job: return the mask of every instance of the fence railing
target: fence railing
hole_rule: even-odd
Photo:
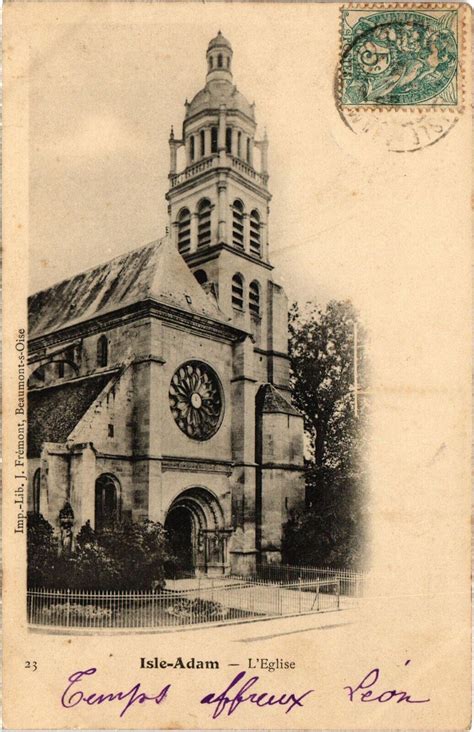
[[[72,590],[30,589],[27,594],[28,622],[35,625],[69,628],[166,628],[208,623],[225,623],[245,619],[272,617],[336,610],[340,607],[340,582],[336,580],[300,580],[286,584],[272,584],[264,580],[241,581],[223,578],[203,587],[195,587],[187,590],[131,591],[115,591],[103,592]]]
[[[368,575],[367,573],[353,571],[349,570],[329,568],[322,568],[309,566],[268,564],[269,565],[259,565],[255,575],[250,579],[256,579],[277,584],[289,584],[301,581],[305,582],[309,581],[336,580],[340,582],[340,591],[341,595],[349,597],[363,597]]]

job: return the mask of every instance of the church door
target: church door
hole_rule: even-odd
[[[168,533],[171,551],[176,559],[176,566],[177,572],[187,574],[194,573],[193,530],[193,522],[191,513],[188,508],[178,505],[169,512],[165,522],[165,527]]]
[[[176,559],[175,564],[178,573],[189,575],[211,574],[217,576],[225,573],[227,565],[227,539],[229,532],[225,527],[223,511],[216,496],[203,487],[196,486],[185,490],[175,498],[170,507],[165,522],[165,527],[168,533],[172,551]]]

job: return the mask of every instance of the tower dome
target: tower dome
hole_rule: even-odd
[[[255,114],[254,107],[238,89],[232,84],[227,85],[220,82],[211,82],[198,92],[187,106],[185,118],[186,120],[204,110],[214,111],[218,111],[221,105],[225,105],[227,110],[232,111],[240,111],[254,122]]]
[[[237,89],[233,82],[232,70],[231,66],[233,53],[231,44],[219,30],[216,36],[209,42],[206,55],[208,69],[205,87],[198,92],[186,107],[185,121],[206,110],[218,111],[222,104],[230,111],[240,112],[254,122],[255,118],[254,107]]]
[[[219,47],[224,47],[229,48],[232,55],[232,48],[231,44],[228,39],[223,36],[220,30],[219,30],[217,35],[209,42],[208,47],[208,54],[212,50]]]

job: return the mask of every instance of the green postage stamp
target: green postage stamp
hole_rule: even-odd
[[[340,103],[346,107],[383,106],[399,107],[428,106],[453,107],[459,103],[459,47],[460,43],[458,16],[460,6],[427,4],[418,6],[401,5],[395,8],[364,4],[341,8]]]

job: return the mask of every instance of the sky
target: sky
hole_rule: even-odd
[[[344,181],[345,154],[339,155],[321,97],[329,92],[333,74],[319,81],[312,65],[305,62],[304,46],[312,47],[310,27],[279,22],[278,14],[267,17],[249,14],[253,33],[249,33],[236,15],[220,10],[220,18],[202,13],[185,21],[115,24],[85,22],[50,28],[50,38],[32,38],[32,79],[30,97],[30,291],[35,291],[163,235],[168,221],[165,197],[169,162],[168,138],[171,124],[179,135],[184,115],[184,102],[204,86],[206,70],[205,52],[210,39],[221,29],[233,45],[234,82],[250,101],[255,101],[259,135],[266,126],[269,138],[270,189],[273,195],[269,228],[270,252],[276,275],[292,298],[319,299],[350,296],[343,272],[347,245],[340,224],[350,218],[351,195]],[[300,271],[303,257],[308,264]]]
[[[186,97],[189,101],[205,84],[207,43],[220,30],[232,42],[234,83],[250,101],[255,101],[259,135],[268,132],[271,205],[269,228],[270,258],[275,267],[274,277],[284,285],[290,299],[325,301],[330,298],[351,299],[363,308],[368,290],[371,304],[388,286],[379,272],[391,277],[391,258],[398,255],[392,237],[401,220],[397,207],[393,207],[392,192],[406,180],[407,184],[399,203],[403,212],[426,224],[414,205],[424,184],[424,169],[414,156],[390,156],[375,147],[376,140],[352,133],[341,117],[334,101],[334,82],[338,59],[338,5],[319,6],[317,15],[308,4],[295,4],[290,11],[280,4],[194,4],[197,12],[190,13],[189,5],[174,3],[171,12],[167,4],[119,4],[119,13],[106,3],[71,4],[70,22],[55,23],[53,3],[40,31],[30,33],[29,125],[30,129],[30,270],[29,285],[30,293],[163,236],[168,219],[165,195],[168,185],[169,155],[168,140],[171,124],[180,135]],[[442,171],[447,183],[454,171]]]

